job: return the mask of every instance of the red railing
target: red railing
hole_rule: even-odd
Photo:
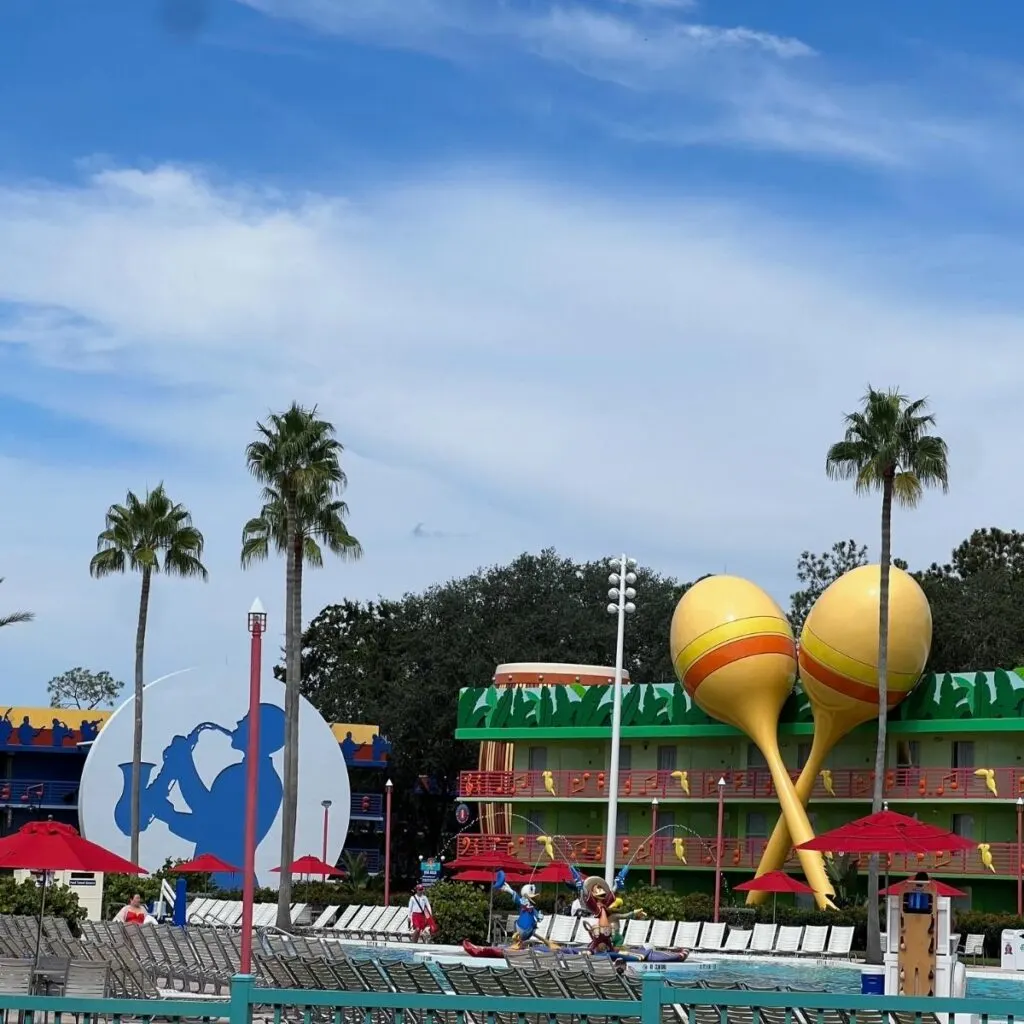
[[[619,797],[625,799],[654,799],[676,801],[717,799],[718,778],[726,779],[725,798],[774,799],[775,789],[767,769],[647,771],[634,769],[620,772]],[[1024,767],[993,768],[991,778],[974,774],[976,769],[900,768],[886,772],[884,791],[888,800],[969,800],[1002,799],[1014,801],[1024,794]],[[465,771],[460,774],[459,796],[469,800],[497,800],[519,798],[564,799],[604,799],[607,795],[608,773],[602,769],[545,771]],[[861,769],[834,769],[817,777],[811,800],[870,800],[875,772]]]
[[[960,876],[971,875],[1017,878],[1016,843],[991,843],[989,849],[991,868],[987,866],[980,850],[918,854],[893,855],[883,859],[892,874],[910,874],[921,871],[942,875]],[[619,837],[616,841],[616,863],[650,867],[652,863],[658,867],[713,869],[715,862],[715,839],[680,834],[675,836],[658,836],[653,841],[646,837]],[[530,863],[548,863],[548,857],[544,847],[534,835],[461,835],[456,842],[459,857],[494,851],[508,852]],[[546,836],[552,840],[554,855],[582,864],[603,864],[605,856],[604,840],[600,837],[579,835],[567,836]],[[766,839],[739,839],[727,837],[723,839],[723,869],[729,871],[753,871],[759,864],[767,843]],[[786,867],[798,870],[800,864],[792,851]]]

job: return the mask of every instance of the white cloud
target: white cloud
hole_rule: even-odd
[[[207,533],[212,580],[208,586],[159,581],[150,644],[154,673],[198,662],[244,670],[244,612],[257,592],[274,612],[283,574],[277,562],[246,576],[237,569],[238,530],[257,500],[240,460],[256,418],[294,398],[319,404],[349,447],[351,525],[366,547],[366,561],[310,575],[307,611],[345,594],[397,593],[550,543],[588,558],[623,546],[683,577],[722,568],[749,574],[786,599],[796,553],[852,534],[873,542],[877,508],[822,477],[823,452],[868,381],[931,395],[953,453],[953,494],[896,523],[896,550],[916,562],[941,557],[974,526],[1009,522],[1024,495],[1004,469],[1015,457],[1016,405],[1024,371],[1015,355],[1024,319],[1018,309],[996,317],[929,294],[911,274],[933,243],[839,235],[834,225],[785,227],[744,207],[596,196],[478,171],[346,195],[273,194],[240,184],[222,187],[180,168],[103,170],[76,187],[30,185],[0,189],[0,303],[13,304],[0,327],[0,351],[17,349],[23,370],[0,377],[0,390],[167,447],[168,455],[128,461],[97,451],[92,466],[73,466],[0,441],[0,485],[8,496],[0,601],[38,611],[38,622],[0,633],[8,671],[21,670],[20,691],[75,663],[130,673],[136,582],[90,581],[85,568],[107,503],[163,478]],[[452,537],[413,537],[418,522]],[[980,278],[984,263],[975,239],[970,265]]]

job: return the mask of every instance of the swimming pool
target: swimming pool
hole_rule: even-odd
[[[708,981],[745,983],[760,987],[779,986],[812,989],[826,989],[830,992],[855,994],[861,991],[861,965],[838,965],[830,962],[825,972],[819,964],[786,963],[770,959],[756,960],[730,960],[665,965],[665,976],[681,979],[685,977],[702,978]],[[979,977],[968,975],[967,995],[977,998],[1010,999],[1024,1001],[1024,980]]]

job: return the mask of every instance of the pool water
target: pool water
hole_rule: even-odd
[[[794,988],[825,989],[830,992],[857,994],[861,992],[861,972],[859,966],[845,967],[830,964],[827,970],[816,964],[790,964],[767,960],[737,960],[671,965],[666,965],[664,974],[672,978],[702,978],[709,981],[745,983],[760,987],[779,986],[790,986]],[[968,976],[967,995],[975,998],[1012,999],[1024,1001],[1024,980],[993,979]]]

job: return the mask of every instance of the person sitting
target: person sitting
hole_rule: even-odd
[[[147,924],[155,924],[156,920],[149,914],[142,902],[141,894],[136,893],[131,898],[128,904],[121,908],[112,920],[119,923],[140,925]]]
[[[408,908],[411,930],[411,942],[426,941],[426,937],[436,931],[437,927],[433,917],[431,905],[423,884],[418,884],[409,901]]]

